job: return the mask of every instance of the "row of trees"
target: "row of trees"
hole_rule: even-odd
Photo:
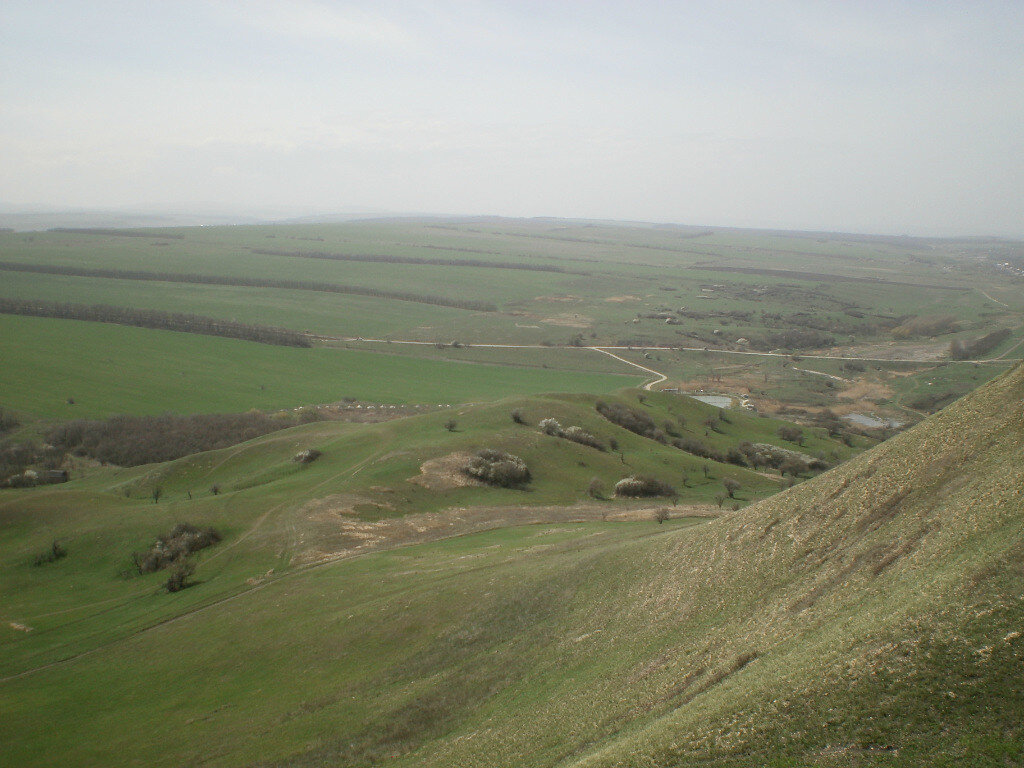
[[[494,303],[398,291],[393,291],[369,287],[320,282],[237,276],[212,275],[191,273],[173,273],[80,267],[65,265],[30,264],[17,262],[0,262],[0,270],[22,272],[98,278],[181,283],[314,291],[390,299],[477,311],[498,311]]]
[[[1003,328],[992,332],[972,341],[954,340],[950,346],[949,355],[951,359],[956,360],[974,359],[989,352],[1010,337],[1011,333],[1009,329]]]
[[[312,344],[306,335],[296,331],[268,326],[212,318],[198,315],[105,305],[88,305],[36,300],[27,300],[0,298],[0,313],[29,316],[81,320],[233,338],[269,344],[308,348]]]
[[[46,435],[47,442],[60,451],[94,458],[102,462],[123,466],[130,466],[167,461],[200,452],[227,447],[275,431],[294,426],[301,422],[319,418],[314,410],[298,416],[286,414],[272,416],[254,411],[242,414],[213,414],[182,416],[117,416],[102,420],[77,420],[53,427]]]
[[[185,235],[177,233],[155,232],[151,230],[143,229],[138,230],[134,229],[99,228],[54,228],[49,231],[60,233],[69,234],[79,234],[113,236],[154,238],[161,239],[172,239],[179,240],[184,239]]]
[[[303,258],[353,262],[422,265],[508,269],[581,275],[588,275],[588,272],[572,271],[553,265],[471,259],[454,259],[411,257],[392,255],[346,254],[319,252],[297,252],[255,248],[251,251],[256,254],[296,258]],[[460,250],[445,248],[443,250]]]

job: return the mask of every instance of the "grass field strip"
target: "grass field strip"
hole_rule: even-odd
[[[600,351],[611,350],[633,351],[637,350],[695,352],[704,352],[742,356],[786,358],[798,357],[804,359],[875,362],[882,363],[915,363],[925,365],[934,365],[936,361],[925,361],[859,356],[818,355],[812,354],[727,350],[707,347],[619,345],[586,346],[545,344],[509,344],[475,343],[459,343],[464,348],[521,349],[587,349]],[[310,335],[311,339],[326,341],[337,341],[351,343],[370,343],[424,346],[436,346],[438,342],[357,337],[337,337],[318,335]],[[1018,361],[1022,358],[1008,358],[1000,356],[995,358],[960,360],[955,362],[980,364]],[[1024,343],[1023,339],[1008,352]],[[644,369],[657,375],[662,375],[650,369]],[[627,364],[634,364],[624,360]]]

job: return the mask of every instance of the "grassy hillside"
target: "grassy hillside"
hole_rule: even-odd
[[[671,508],[673,516],[717,513],[726,478],[740,484],[725,506],[743,506],[780,490],[781,477],[700,458],[613,425],[596,412],[594,395],[561,395],[501,401],[376,424],[321,422],[280,431],[231,448],[199,454],[168,463],[131,467],[80,467],[69,485],[5,491],[0,498],[0,516],[5,534],[0,545],[0,580],[11,587],[6,608],[14,621],[38,628],[40,616],[47,629],[20,646],[30,659],[53,660],[71,648],[81,652],[110,637],[145,625],[150,618],[173,616],[181,604],[154,593],[163,582],[159,575],[127,580],[116,577],[130,566],[130,555],[181,520],[218,527],[226,543],[201,561],[198,586],[186,592],[185,604],[202,604],[247,588],[247,580],[270,569],[279,571],[387,547],[528,522],[616,519],[640,506],[642,519],[652,520],[655,507]],[[746,438],[789,446],[775,431],[780,422],[735,413],[706,438],[704,422],[719,411],[689,398],[631,390],[606,399],[642,411],[661,424],[671,419],[678,433],[694,435],[722,451]],[[466,481],[459,470],[470,454],[484,448],[496,448],[524,458],[533,476],[526,488],[496,488]],[[680,498],[631,501],[611,498],[615,482],[631,474],[651,475],[673,486]],[[545,417],[583,428],[614,450],[602,451],[540,432],[538,424]],[[803,449],[840,462],[859,451],[821,434],[808,433]],[[74,554],[51,567],[34,568],[29,563],[56,538]],[[320,459],[305,466],[292,459],[306,448],[322,451]],[[20,668],[14,648],[0,664]],[[588,489],[596,477],[602,491],[590,499]],[[76,588],[67,590],[66,569],[70,567]],[[513,410],[525,424],[513,422]],[[454,418],[454,431],[444,426]]]
[[[231,450],[134,471],[102,470],[71,488],[5,495],[1,501],[4,601],[1,738],[10,764],[286,766],[357,765],[723,765],[1010,765],[1024,761],[1024,697],[1018,678],[1024,658],[1024,548],[1020,533],[1024,515],[1024,368],[1018,367],[913,429],[790,491],[696,526],[683,517],[666,523],[589,520],[509,528],[381,551],[366,545],[380,529],[348,527],[348,544],[325,533],[345,519],[382,523],[391,513],[380,499],[414,493],[394,481],[415,472],[428,439],[446,451],[494,441],[517,448],[537,467],[565,442],[517,424],[494,430],[506,404],[460,413],[460,432],[448,433],[434,416],[370,426],[311,424]],[[226,541],[200,558],[199,585],[176,594],[159,594],[154,578],[116,579],[120,555],[184,516],[225,528]],[[564,460],[555,473],[538,472],[532,500],[558,502],[562,488],[621,459],[572,444],[584,468]],[[521,403],[531,423],[546,414],[608,434],[574,396]],[[455,487],[444,504],[518,507],[524,492]],[[625,458],[653,469],[679,452],[624,434]],[[28,564],[52,534],[68,540],[69,556],[41,567]],[[285,471],[285,456],[311,445],[324,451],[323,463]],[[187,500],[179,489],[216,478],[238,490]],[[139,503],[155,474],[174,491],[172,503]],[[664,397],[641,406],[668,412],[675,402]],[[455,517],[422,517],[451,528]]]

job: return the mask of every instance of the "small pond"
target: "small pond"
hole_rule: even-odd
[[[882,419],[864,414],[858,413],[852,413],[841,417],[860,426],[868,428],[880,428],[884,427],[891,428],[902,426],[902,422],[891,419]]]
[[[733,398],[728,396],[714,395],[690,395],[692,398],[715,407],[722,408],[730,408],[733,404]]]

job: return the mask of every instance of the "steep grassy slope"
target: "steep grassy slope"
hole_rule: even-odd
[[[205,583],[177,595],[136,594],[129,610],[115,601],[106,625],[66,621],[20,600],[10,618],[39,616],[35,632],[10,630],[5,641],[10,677],[0,682],[0,735],[12,764],[149,765],[636,765],[1013,765],[1024,760],[1020,671],[1024,662],[1024,413],[1024,368],[1018,368],[901,436],[785,493],[698,526],[595,522],[508,529],[266,575],[273,559],[259,532],[232,536],[234,550],[202,562]],[[74,553],[63,561],[17,576],[19,589],[37,578],[61,590],[61,570],[91,592],[110,572],[74,564]],[[34,515],[45,516],[57,493],[4,513],[7,557],[27,545]],[[351,465],[373,474],[379,437],[360,444],[353,435]],[[240,524],[256,487],[202,502],[231,505]],[[251,588],[228,601],[209,600],[225,580],[251,576]],[[140,509],[127,500],[120,514],[137,527]],[[273,513],[266,521],[284,531],[295,519]],[[166,477],[199,469],[176,463]],[[262,488],[289,490],[287,477]],[[224,467],[246,455],[221,454]],[[110,481],[98,475],[96,494]],[[3,583],[15,584],[11,564]]]

